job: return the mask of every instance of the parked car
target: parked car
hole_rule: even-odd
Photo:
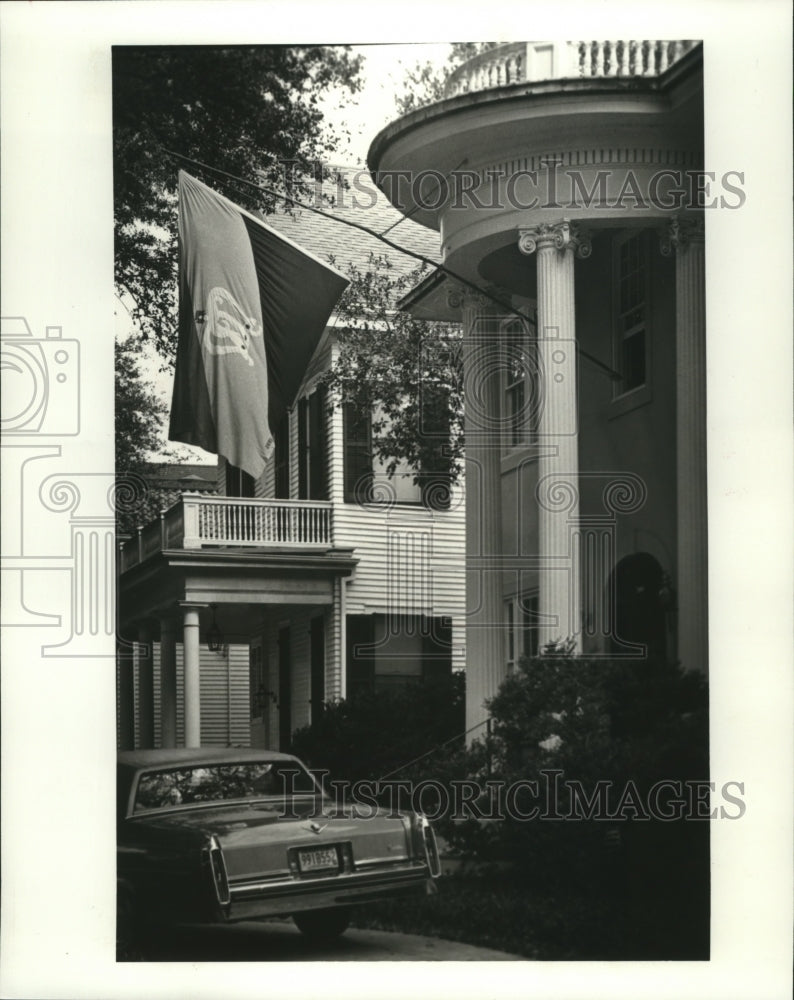
[[[333,801],[301,762],[291,755],[251,749],[172,749],[122,752],[118,761],[118,934],[120,954],[146,929],[166,925],[224,923],[291,914],[302,934],[325,940],[341,935],[349,924],[351,905],[397,895],[434,892],[441,868],[434,834],[425,816]]]

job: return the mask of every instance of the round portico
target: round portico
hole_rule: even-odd
[[[470,727],[483,720],[483,700],[494,694],[515,654],[514,616],[521,613],[533,637],[524,654],[559,640],[593,656],[615,651],[613,571],[620,558],[646,550],[674,582],[678,605],[669,618],[668,658],[678,657],[686,667],[706,669],[705,319],[703,269],[703,208],[732,193],[703,172],[702,51],[692,43],[611,43],[503,45],[481,55],[451,78],[450,97],[394,121],[373,140],[367,162],[376,182],[400,211],[439,232],[446,275],[426,282],[406,298],[405,307],[422,318],[458,319],[463,323],[466,371],[467,491],[467,675]],[[514,370],[523,368],[529,377],[523,390]],[[515,348],[516,327],[523,329],[524,347]]]

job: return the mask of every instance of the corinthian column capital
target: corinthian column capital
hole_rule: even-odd
[[[676,216],[671,219],[667,226],[662,232],[660,239],[660,251],[665,256],[672,256],[679,252],[684,250],[692,244],[703,244],[705,235],[704,220],[702,216],[688,217],[682,217]]]
[[[542,223],[537,226],[519,229],[518,245],[520,252],[528,256],[539,250],[551,248],[564,252],[571,249],[578,258],[588,258],[593,250],[589,235],[578,226],[567,221],[562,221],[555,223]]]

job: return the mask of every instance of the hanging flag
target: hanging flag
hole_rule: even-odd
[[[169,439],[201,447],[258,478],[274,447],[270,429],[292,404],[329,317],[348,282],[344,276],[182,170],[179,174],[179,331]]]

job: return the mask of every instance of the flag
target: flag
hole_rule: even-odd
[[[258,478],[273,450],[271,428],[292,404],[334,306],[348,283],[344,276],[184,171],[179,172],[179,328],[169,439],[201,447]]]

